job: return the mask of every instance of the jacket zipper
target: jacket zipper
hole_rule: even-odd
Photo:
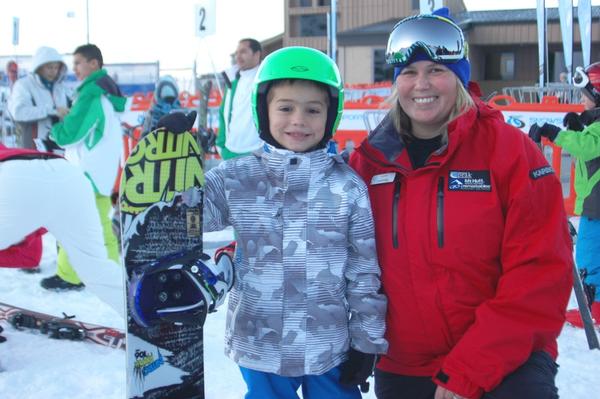
[[[393,248],[397,249],[399,240],[398,235],[398,208],[400,193],[400,181],[399,177],[396,177],[393,197],[392,208],[392,232]]]
[[[440,177],[438,181],[437,202],[437,235],[438,247],[443,249],[444,243],[444,220],[443,222],[444,214],[444,178]]]

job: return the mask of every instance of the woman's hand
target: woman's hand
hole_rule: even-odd
[[[441,386],[438,386],[435,393],[434,399],[467,399],[463,397],[452,392]]]

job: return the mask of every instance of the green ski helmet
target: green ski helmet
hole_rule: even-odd
[[[268,55],[261,64],[254,82],[252,97],[252,110],[255,124],[261,139],[270,144],[278,146],[270,133],[267,108],[267,94],[272,82],[276,80],[287,79],[302,79],[317,82],[324,85],[328,88],[329,104],[324,136],[318,147],[323,148],[332,137],[340,121],[344,105],[343,85],[337,65],[326,55],[322,52],[312,48],[297,46],[293,46],[280,49]]]

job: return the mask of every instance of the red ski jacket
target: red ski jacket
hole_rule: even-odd
[[[505,123],[500,113],[477,101],[477,106],[450,123],[448,127],[448,142],[428,158],[424,167],[413,170],[402,140],[388,115],[351,156],[350,163],[368,185],[375,221],[378,256],[382,270],[383,288],[388,297],[387,332],[389,351],[377,365],[382,371],[412,376],[431,376],[436,383],[467,398],[479,398],[484,391],[491,391],[510,373],[526,361],[532,352],[543,350],[557,358],[556,339],[561,330],[572,285],[572,253],[560,183],[540,151],[526,135]]]
[[[42,253],[42,235],[47,231],[44,229],[38,229],[29,235],[22,241],[10,247],[0,251],[0,267],[15,267],[32,268],[38,265],[40,261]],[[36,151],[35,150],[15,148],[8,148],[0,143],[0,162],[9,160],[20,159],[40,159],[61,158],[55,154]]]

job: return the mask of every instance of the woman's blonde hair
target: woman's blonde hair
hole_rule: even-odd
[[[395,84],[391,95],[387,98],[385,102],[391,105],[390,116],[395,128],[401,135],[413,138],[412,126],[410,118],[401,107],[399,101],[399,94]],[[449,115],[447,120],[444,124],[441,129],[444,135],[444,143],[447,130],[446,128],[449,122],[450,122],[473,107],[475,107],[475,104],[471,96],[458,78],[457,79],[457,95],[456,102]]]

